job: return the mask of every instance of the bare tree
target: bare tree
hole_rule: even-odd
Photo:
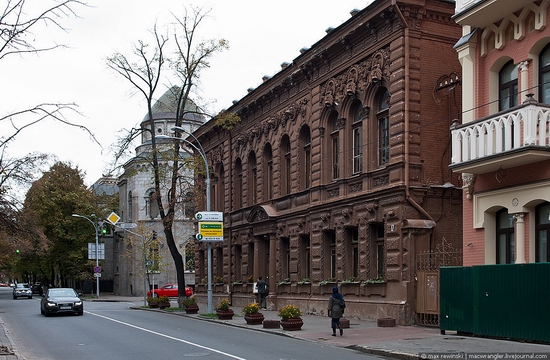
[[[24,130],[46,119],[53,119],[67,125],[77,127],[87,132],[97,142],[92,133],[86,127],[70,122],[67,117],[71,113],[79,113],[75,103],[41,103],[34,106],[5,114],[0,113],[0,124],[7,124],[3,128],[0,137],[0,210],[0,230],[5,236],[0,236],[0,240],[5,240],[7,236],[12,236],[16,232],[24,231],[18,225],[18,218],[21,201],[16,192],[20,185],[28,185],[45,162],[47,157],[41,154],[30,154],[18,159],[10,158],[7,149],[9,144]],[[49,51],[64,46],[53,41],[47,41],[42,26],[66,31],[61,20],[72,17],[76,17],[75,9],[79,6],[87,6],[84,2],[77,0],[62,0],[58,1],[46,0],[41,1],[11,0],[4,0],[0,8],[0,60],[13,56],[21,56]]]
[[[217,40],[197,41],[199,26],[209,12],[194,7],[190,11],[186,10],[181,19],[174,15],[176,22],[167,27],[172,33],[170,37],[159,34],[156,24],[152,31],[155,43],[151,46],[142,41],[133,46],[133,56],[136,62],[117,52],[107,60],[107,65],[128,81],[146,100],[148,116],[148,128],[131,129],[119,145],[116,155],[117,160],[129,148],[132,141],[144,131],[151,131],[151,160],[156,194],[165,194],[156,198],[167,244],[175,265],[179,289],[178,300],[180,307],[185,297],[184,260],[179,252],[174,239],[173,229],[176,205],[181,194],[178,186],[182,183],[180,178],[181,158],[179,141],[174,141],[167,159],[161,156],[166,156],[155,137],[154,131],[153,104],[156,92],[162,79],[167,66],[170,65],[171,73],[178,77],[179,85],[170,88],[175,90],[174,97],[176,101],[176,126],[180,126],[188,112],[202,113],[199,107],[191,107],[185,106],[191,101],[190,96],[199,78],[200,71],[208,66],[208,59],[215,53],[227,48],[227,40]],[[176,48],[174,57],[167,57],[171,37]],[[168,162],[172,169],[165,169]],[[163,183],[166,187],[160,192]]]
[[[57,2],[41,1],[39,5],[35,2],[23,0],[6,0],[0,11],[0,60],[12,56],[22,56],[26,54],[36,54],[56,49],[65,46],[54,42],[41,45],[42,41],[35,41],[41,38],[37,35],[39,26],[50,26],[66,32],[66,28],[60,23],[62,19],[77,16],[73,8],[87,5],[83,2],[78,0],[65,0]],[[100,144],[86,127],[72,123],[66,117],[67,112],[78,113],[77,105],[73,103],[42,103],[29,108],[19,110],[9,114],[0,115],[0,123],[9,123],[13,131],[0,135],[0,149],[4,148],[11,141],[23,130],[47,118],[56,120],[64,124],[77,127],[87,132],[95,142]]]

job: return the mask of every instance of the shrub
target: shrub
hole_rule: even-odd
[[[242,310],[242,313],[250,315],[259,313],[259,308],[260,308],[258,303],[254,302],[255,303],[250,303],[244,306]]]
[[[279,316],[283,319],[290,319],[299,318],[302,314],[301,310],[297,307],[291,304],[289,304],[279,310]]]
[[[193,296],[186,298],[182,303],[183,307],[186,308],[192,305],[196,305],[197,304],[196,300],[194,296]]]
[[[217,306],[217,310],[229,310],[230,308],[230,304],[228,299],[227,298],[223,298]]]

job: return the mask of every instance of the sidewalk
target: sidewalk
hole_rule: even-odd
[[[189,315],[184,312],[169,312],[176,316],[191,317],[207,321],[215,322],[228,326],[234,326],[267,332],[276,335],[287,336],[309,341],[314,341],[330,345],[356,349],[367,353],[395,358],[405,359],[434,358],[429,354],[461,355],[454,358],[464,359],[466,354],[537,354],[546,353],[550,360],[550,345],[525,343],[513,341],[461,336],[449,332],[445,335],[440,334],[440,330],[436,328],[413,326],[380,327],[373,321],[351,319],[349,328],[344,330],[343,336],[331,337],[330,318],[316,315],[302,315],[304,324],[301,330],[289,332],[280,329],[264,329],[262,325],[247,325],[241,313],[242,307],[232,307],[235,314],[232,320],[220,320],[203,317],[199,315]],[[108,301],[127,302],[133,309],[140,309],[143,304],[143,297],[124,297],[107,294],[98,299],[86,299],[86,301]],[[6,349],[8,353],[0,352],[0,360],[15,360],[19,358],[11,352],[11,344],[2,323],[0,321],[0,349]],[[280,320],[277,311],[269,310],[261,310],[267,320]],[[199,313],[207,313],[207,304],[199,303]],[[148,311],[162,311],[157,309],[144,309]],[[177,306],[173,300],[171,306]]]

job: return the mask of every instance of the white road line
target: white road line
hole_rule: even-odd
[[[146,332],[177,341],[190,345],[203,349],[223,355],[235,359],[242,360],[246,360],[246,359],[224,352],[208,347],[198,344],[194,343],[178,338],[168,335],[157,332],[144,328],[137,326],[124,322],[98,314],[92,312],[86,311],[86,313],[92,315],[108,320],[130,327]]]

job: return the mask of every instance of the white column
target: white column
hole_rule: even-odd
[[[531,92],[532,91],[528,91],[529,87],[528,78],[529,80],[528,68],[529,62],[527,61],[523,61],[518,64],[518,68],[520,77],[520,82],[518,91],[519,95],[518,104],[521,104],[526,98],[527,93]]]
[[[525,263],[525,232],[524,213],[518,213],[513,215],[516,220],[516,231],[515,235],[516,251],[516,259],[515,264],[521,264]]]

